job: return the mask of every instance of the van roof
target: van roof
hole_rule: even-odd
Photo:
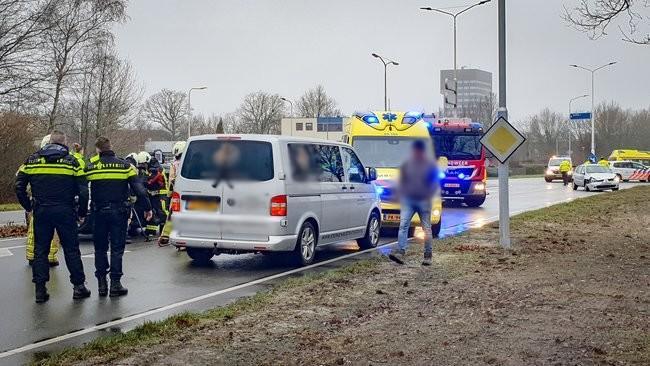
[[[348,146],[347,144],[340,142],[316,138],[278,135],[252,134],[210,134],[208,135],[204,135],[194,136],[189,139],[188,143],[193,141],[216,140],[226,140],[230,139],[237,140],[248,140],[257,141],[276,142],[274,141],[283,142],[291,142],[314,143],[333,144],[335,145]]]

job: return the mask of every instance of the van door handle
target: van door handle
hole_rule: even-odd
[[[343,190],[347,190],[347,187],[345,186],[342,187]]]
[[[350,189],[353,190],[356,188],[354,186],[350,186]]]

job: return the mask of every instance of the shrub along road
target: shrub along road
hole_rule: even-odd
[[[649,186],[596,196],[519,215],[512,222],[514,252],[505,252],[497,247],[499,229],[491,225],[439,242],[433,268],[420,267],[420,247],[416,245],[407,265],[399,266],[380,258],[361,261],[347,267],[311,277],[289,280],[272,290],[205,313],[179,315],[161,323],[147,324],[127,334],[95,341],[87,346],[43,359],[42,364],[102,364],[111,362],[128,365],[147,364],[374,364],[482,364],[505,365],[538,364],[650,364],[650,293],[650,237]]]

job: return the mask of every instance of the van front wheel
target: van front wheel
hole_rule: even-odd
[[[188,255],[191,259],[199,264],[208,264],[214,255],[214,249],[208,248],[195,248],[187,247],[186,251]]]
[[[367,225],[365,236],[359,239],[357,239],[357,243],[360,248],[365,250],[366,249],[376,248],[378,244],[379,240],[380,232],[380,226],[379,215],[374,212],[370,216]]]
[[[308,265],[313,263],[316,254],[317,238],[316,230],[311,222],[305,222],[302,226],[299,232],[295,249],[294,250],[294,256],[298,265]]]

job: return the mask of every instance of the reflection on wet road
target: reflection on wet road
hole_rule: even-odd
[[[185,254],[169,247],[160,249],[153,243],[137,243],[129,245],[124,264],[125,272],[124,283],[129,289],[129,295],[120,299],[98,298],[93,274],[92,243],[84,241],[82,248],[88,285],[93,293],[92,298],[79,302],[73,301],[67,272],[63,265],[51,271],[51,281],[48,286],[52,296],[48,303],[41,305],[34,304],[30,270],[24,258],[24,239],[0,240],[0,307],[3,311],[0,338],[0,364],[22,362],[35,348],[16,355],[4,353],[36,342],[94,326],[184,301],[183,305],[138,319],[129,326],[147,319],[154,319],[184,310],[199,310],[224,304],[238,296],[249,295],[268,286],[261,283],[221,294],[220,291],[295,269],[280,257],[260,255],[222,255],[215,257],[211,265],[204,267],[194,266]],[[576,192],[557,183],[546,184],[542,178],[511,179],[511,213],[518,213],[598,193]],[[497,183],[491,180],[488,185],[489,196],[482,208],[448,207],[444,208],[442,236],[449,236],[497,219],[498,211]],[[323,262],[357,252],[358,248],[353,241],[322,248],[318,254],[318,261]],[[43,349],[60,349],[63,345],[76,344],[100,333],[89,331],[85,337],[72,337],[64,342],[58,342]],[[397,238],[382,238],[382,243],[391,243]],[[331,268],[340,264],[327,262],[324,268]],[[207,297],[203,295],[216,292],[220,294]],[[201,296],[206,297],[195,301],[186,301]],[[625,183],[623,189],[634,185]],[[347,257],[343,262],[355,260]]]

